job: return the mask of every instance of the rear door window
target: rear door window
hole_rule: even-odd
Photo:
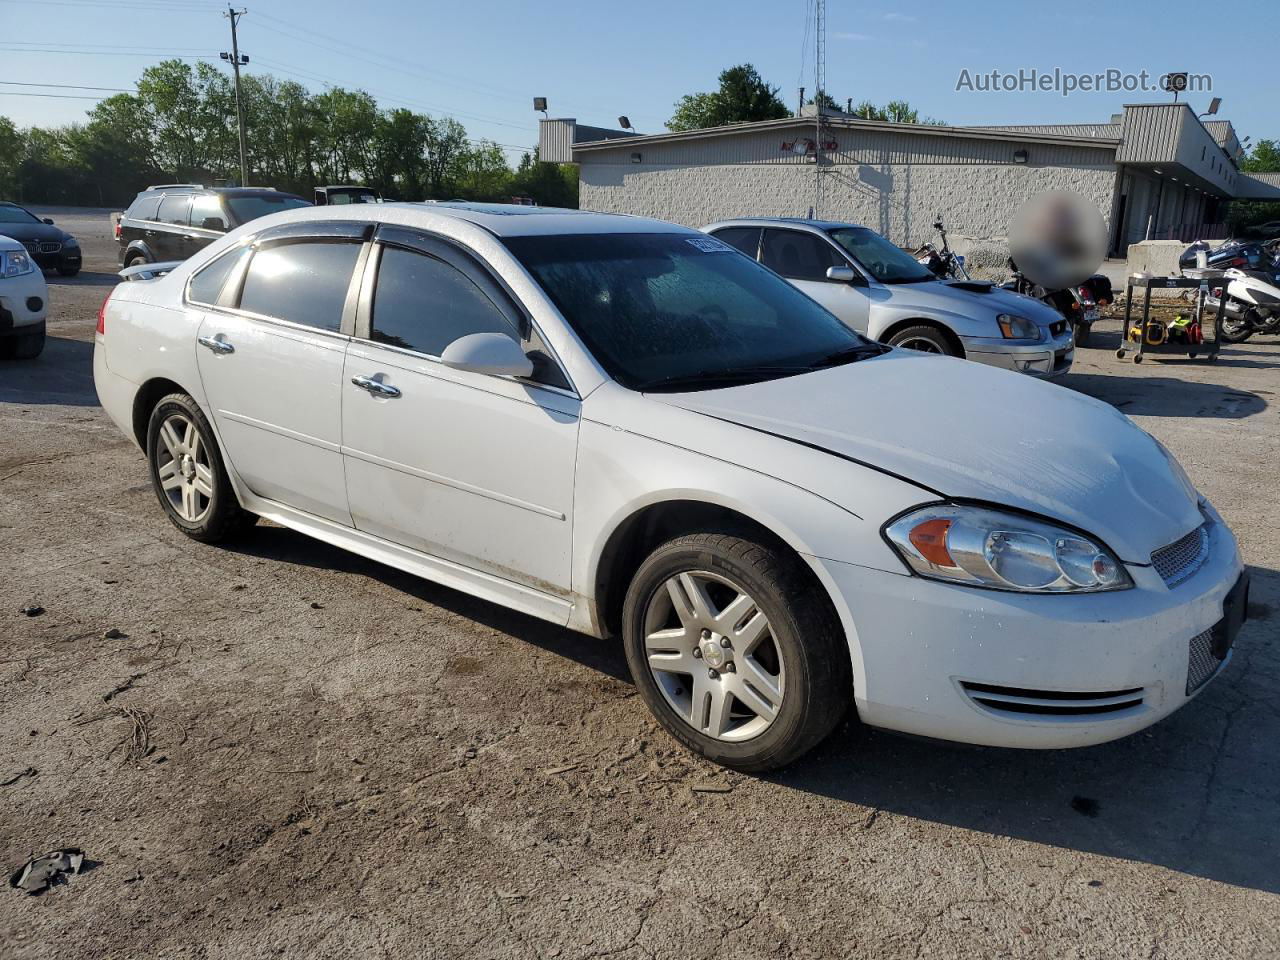
[[[191,200],[190,195],[168,195],[163,198],[159,206],[158,221],[162,223],[188,226],[188,212]]]
[[[796,230],[769,229],[765,231],[761,259],[763,264],[787,279],[814,281],[826,281],[826,270],[832,266],[848,266],[846,262],[828,241],[816,235]]]
[[[189,216],[190,226],[198,228],[220,230],[226,230],[226,216],[219,199],[216,195],[205,194],[193,197]],[[210,220],[217,221],[217,225],[204,226]]]
[[[246,273],[239,304],[241,309],[257,314],[332,332],[339,332],[345,302],[361,244],[354,242],[303,241],[275,245],[256,251]]]
[[[476,333],[497,332],[518,340],[518,334],[495,304],[462,272],[435,257],[395,247],[386,247],[382,253],[375,290],[371,327],[371,340],[438,358],[450,343],[463,336]]]
[[[727,244],[731,245],[753,259],[757,259],[761,231],[760,227],[729,227],[713,232],[713,236]]]

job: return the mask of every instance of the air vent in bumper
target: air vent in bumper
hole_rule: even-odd
[[[1171,588],[1184,581],[1198,571],[1208,557],[1209,549],[1209,533],[1207,524],[1204,524],[1172,543],[1155,551],[1151,556],[1152,565],[1162,578],[1167,586]]]
[[[1120,690],[1083,692],[1027,689],[961,681],[960,686],[969,697],[984,710],[1024,719],[1037,718],[1069,718],[1092,719],[1131,710],[1143,705],[1145,691],[1142,687]]]
[[[1189,649],[1189,663],[1186,692],[1189,695],[1201,687],[1211,679],[1222,665],[1225,658],[1225,650],[1220,657],[1215,648],[1212,628],[1197,635],[1191,639]]]

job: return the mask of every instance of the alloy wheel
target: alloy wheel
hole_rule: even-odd
[[[183,521],[193,524],[201,522],[209,512],[212,503],[214,476],[209,457],[209,449],[194,422],[182,413],[174,413],[165,418],[159,429],[155,456],[157,474],[161,488],[175,512]]]
[[[924,338],[912,337],[903,340],[896,345],[906,349],[915,350],[921,352],[937,354],[941,352],[938,347],[933,341]]]
[[[665,701],[685,722],[706,736],[729,742],[746,741],[768,730],[780,712],[785,691],[785,670],[765,612],[741,586],[718,574],[697,570],[682,572],[665,580],[649,600],[644,617],[644,644],[649,669]]]

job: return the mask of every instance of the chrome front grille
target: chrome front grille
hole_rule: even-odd
[[[1223,662],[1214,654],[1212,630],[1207,630],[1191,639],[1189,653],[1189,664],[1186,691],[1188,695],[1202,687],[1216,672]]]
[[[49,254],[61,252],[62,247],[62,243],[57,241],[44,241],[32,240],[30,241],[25,241],[23,245],[32,254],[42,253]]]
[[[1162,578],[1168,587],[1173,587],[1191,577],[1203,564],[1207,558],[1209,549],[1209,533],[1206,523],[1170,544],[1155,551],[1151,558],[1153,567]]]
[[[1100,714],[1110,714],[1142,706],[1145,692],[1143,688],[1088,692],[1041,690],[1007,687],[989,684],[961,681],[960,686],[973,701],[986,710],[1005,715],[1018,715],[1023,718],[1070,718],[1091,719]]]

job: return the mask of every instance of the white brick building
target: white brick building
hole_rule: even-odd
[[[997,127],[950,127],[868,121],[828,112],[824,120],[822,217],[863,223],[905,247],[931,239],[933,221],[940,215],[952,233],[977,237],[1002,237],[1015,211],[1030,195],[1050,189],[1072,189],[1093,201],[1107,220],[1115,252],[1146,236],[1191,239],[1220,232],[1225,202],[1231,199],[1280,199],[1280,188],[1237,171],[1241,149],[1229,122],[1202,123],[1185,103],[1131,105],[1104,124]],[[694,226],[739,216],[805,216],[817,203],[816,117],[801,117],[650,136],[578,125],[574,119],[546,119],[541,125],[540,156],[545,161],[574,162],[580,167],[580,205],[585,209],[650,216]]]

